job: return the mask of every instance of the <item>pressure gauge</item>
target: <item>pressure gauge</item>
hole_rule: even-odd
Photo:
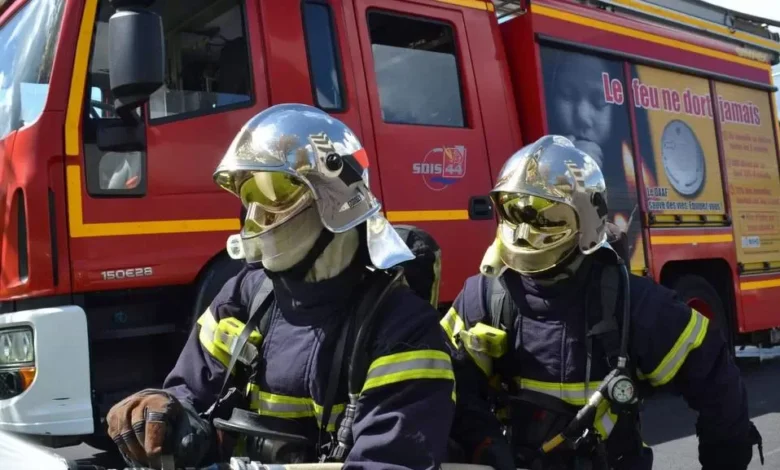
[[[618,376],[610,382],[608,390],[611,401],[622,405],[632,403],[636,398],[636,390],[633,381],[629,378],[625,376]]]

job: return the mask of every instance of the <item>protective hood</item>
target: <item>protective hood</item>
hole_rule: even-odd
[[[284,223],[260,234],[249,237],[243,237],[239,234],[229,237],[227,246],[229,255],[235,259],[245,259],[251,263],[260,261],[265,269],[272,272],[282,272],[292,268],[302,261],[313,248],[324,228],[314,206],[310,206]],[[359,246],[358,229],[352,229],[345,232],[335,234],[324,250],[316,259],[303,280],[309,282],[316,282],[331,278],[342,272],[353,260]]]

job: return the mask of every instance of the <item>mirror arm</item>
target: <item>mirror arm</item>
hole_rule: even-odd
[[[141,117],[141,108],[133,109],[121,107],[118,107],[116,111],[117,116],[126,124],[130,127],[135,127],[143,125],[143,121]]]

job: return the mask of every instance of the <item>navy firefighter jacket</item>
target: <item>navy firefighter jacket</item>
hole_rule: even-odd
[[[441,324],[450,338],[457,383],[458,402],[452,437],[476,460],[487,439],[501,439],[499,416],[488,409],[489,379],[497,376],[521,390],[530,390],[548,395],[577,408],[585,405],[591,394],[610,370],[606,362],[597,358],[595,341],[588,389],[586,392],[586,300],[590,294],[599,293],[600,264],[589,255],[572,277],[558,283],[543,285],[507,269],[504,275],[508,292],[516,306],[514,337],[508,339],[504,348],[481,347],[481,333],[491,322],[484,296],[487,284],[481,275],[470,277]],[[748,417],[746,392],[738,371],[718,330],[702,315],[681,302],[674,292],[646,278],[630,275],[630,337],[629,354],[642,388],[672,385],[699,415],[697,426],[700,443],[709,449],[734,450],[734,446],[751,447],[748,443],[751,424]],[[606,438],[607,450],[612,460],[614,436],[628,430],[636,432],[635,425],[621,427],[617,416],[606,406],[600,410],[595,422],[596,431]],[[652,451],[639,443],[640,451],[617,466],[624,469],[650,469],[652,464]],[[531,423],[511,423],[516,428]]]
[[[354,445],[346,460],[344,468],[430,469],[444,461],[454,410],[454,375],[436,310],[405,286],[390,293],[377,314],[376,333],[368,351],[354,351],[370,356],[370,368],[360,396],[353,428]],[[246,387],[251,408],[267,419],[265,425],[278,431],[304,435],[316,442],[323,411],[323,404],[335,346],[347,308],[347,302],[357,288],[364,269],[352,266],[334,278],[315,283],[274,280],[275,305],[265,339],[256,330],[248,340],[254,345],[241,354],[252,358],[251,349],[258,348],[264,365]],[[196,325],[176,365],[166,380],[163,387],[202,413],[215,402],[230,358],[230,341],[240,334],[253,298],[266,276],[262,269],[253,269],[245,277],[240,288],[240,303],[230,300],[237,278],[229,280]],[[327,427],[334,432],[348,400],[346,380],[342,378]]]

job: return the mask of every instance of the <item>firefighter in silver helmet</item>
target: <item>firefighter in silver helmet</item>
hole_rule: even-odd
[[[226,429],[235,429],[235,421],[218,421],[235,415],[235,409],[247,409],[254,426],[297,439],[258,438],[242,446],[250,458],[266,463],[317,462],[321,457],[345,462],[345,468],[436,468],[444,459],[454,408],[454,374],[438,322],[439,315],[429,302],[403,285],[390,290],[376,312],[372,340],[353,354],[365,363],[367,372],[357,391],[347,390],[343,374],[332,374],[334,355],[351,320],[350,314],[378,272],[414,258],[411,251],[380,212],[380,205],[368,187],[368,155],[348,126],[317,109],[306,105],[286,104],[272,107],[251,118],[239,132],[213,175],[218,185],[239,198],[247,211],[240,237],[228,246],[232,256],[247,260],[247,267],[228,282],[200,318],[162,390],[143,390],[114,406],[108,416],[109,431],[129,463],[154,463],[161,453],[173,453],[179,462],[188,466],[226,460],[233,448]],[[243,347],[237,342],[260,294],[273,296],[273,300]],[[239,357],[234,375],[226,374],[233,352]],[[221,396],[224,377],[236,393]],[[210,418],[224,426],[216,433]],[[260,310],[268,297],[261,297]]]
[[[644,277],[631,275],[609,242],[607,187],[597,163],[562,136],[546,136],[516,152],[504,165],[491,196],[499,217],[496,239],[484,256],[480,274],[469,278],[441,324],[448,337],[456,375],[458,400],[452,438],[460,445],[468,462],[489,464],[500,470],[522,467],[537,469],[569,469],[573,468],[637,470],[652,469],[653,453],[641,440],[638,409],[643,387],[673,386],[698,413],[699,458],[704,470],[748,468],[754,444],[760,444],[760,435],[748,417],[746,390],[723,338],[707,318],[680,301],[673,292]]]

